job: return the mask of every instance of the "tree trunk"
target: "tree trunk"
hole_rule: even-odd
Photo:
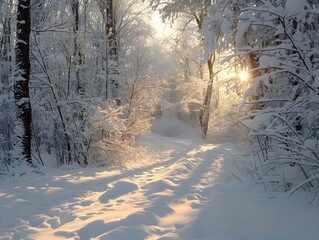
[[[31,142],[32,132],[31,127],[32,115],[29,92],[30,70],[29,47],[30,25],[30,0],[18,0],[17,21],[17,34],[16,53],[16,57],[17,73],[14,88],[14,94],[16,102],[17,110],[17,121],[16,134],[18,139],[18,143],[17,147],[21,149],[21,156],[27,163],[32,164],[31,151]]]
[[[80,75],[80,70],[82,63],[82,55],[78,40],[79,36],[79,0],[72,0],[72,12],[74,20],[73,23],[74,43],[74,52],[73,54],[75,67],[76,69],[76,74],[77,90],[77,94],[78,94],[82,95],[84,90],[84,89],[81,82]]]
[[[118,48],[116,32],[116,24],[114,12],[114,5],[113,0],[106,0],[106,6],[105,4],[106,12],[105,27],[107,42],[107,51],[108,57],[107,55],[106,69],[107,73],[106,74],[106,99],[114,99],[118,100],[118,83],[114,76],[118,74]]]
[[[202,136],[205,140],[207,134],[209,121],[210,111],[211,100],[213,92],[214,74],[214,69],[213,69],[215,61],[215,53],[214,53],[212,54],[211,54],[207,62],[209,73],[209,78],[207,88],[205,94],[204,100],[201,108],[199,117],[200,119],[200,124],[202,132]]]

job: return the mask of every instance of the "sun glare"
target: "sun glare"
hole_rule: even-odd
[[[242,71],[238,73],[238,76],[241,81],[247,81],[250,77],[249,73],[246,71]]]
[[[155,33],[158,38],[165,38],[172,34],[174,30],[173,29],[168,22],[163,22],[162,18],[158,12],[154,12],[154,13],[152,17],[152,24],[155,30]]]

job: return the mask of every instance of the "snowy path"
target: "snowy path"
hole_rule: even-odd
[[[6,179],[0,183],[0,239],[111,239],[126,240],[159,239],[173,239],[250,240],[319,239],[319,208],[290,200],[287,205],[287,199],[281,195],[273,196],[264,192],[262,187],[238,182],[232,177],[233,161],[240,156],[237,149],[230,145],[216,145],[204,143],[194,143],[191,139],[171,138],[154,134],[143,139],[144,143],[150,145],[161,152],[161,161],[132,170],[116,168],[110,170],[100,169],[52,170],[45,176],[33,173]]]

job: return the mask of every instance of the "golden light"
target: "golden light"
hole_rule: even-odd
[[[247,81],[250,77],[249,73],[246,71],[240,71],[238,74],[239,79],[242,81]]]
[[[154,28],[155,32],[154,34],[156,35],[158,39],[165,39],[169,36],[174,32],[174,30],[170,24],[169,21],[163,22],[163,20],[160,14],[157,11],[153,13],[152,16],[151,22]]]

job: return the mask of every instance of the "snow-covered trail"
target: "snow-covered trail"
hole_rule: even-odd
[[[45,177],[36,173],[32,173],[3,180],[0,185],[0,239],[126,239],[130,240],[153,239],[209,239],[213,240],[230,239],[236,240],[281,239],[318,239],[319,233],[319,211],[318,207],[292,201],[287,203],[287,199],[281,196],[271,196],[259,186],[241,183],[232,175],[233,163],[238,158],[243,158],[237,148],[228,144],[216,145],[184,138],[176,138],[153,134],[143,138],[141,142],[159,151],[161,160],[132,170],[122,168],[104,169],[90,169],[50,170]]]

